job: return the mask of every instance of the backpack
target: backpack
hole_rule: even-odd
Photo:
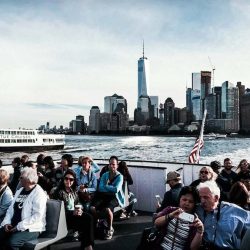
[[[96,233],[97,238],[101,239],[105,239],[106,233],[106,232],[108,229],[108,225],[106,219],[100,219],[98,223],[97,222]]]

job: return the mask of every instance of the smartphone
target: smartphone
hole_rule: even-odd
[[[179,216],[179,218],[185,221],[192,223],[193,222],[195,217],[194,216],[194,215],[184,212],[182,212]]]
[[[157,201],[157,203],[158,201],[160,205],[162,202],[162,197],[161,199],[160,195],[155,195],[155,197]]]

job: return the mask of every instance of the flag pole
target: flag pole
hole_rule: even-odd
[[[200,143],[202,140],[203,142],[203,137],[205,122],[207,113],[207,109],[205,109],[204,112],[202,122],[200,133],[199,137],[199,141],[200,141],[198,144],[198,149],[196,153],[196,162],[194,163],[199,163],[199,156],[198,158],[200,151],[200,147],[201,143]]]

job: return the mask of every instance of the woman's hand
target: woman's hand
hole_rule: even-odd
[[[73,213],[73,215],[77,216],[81,216],[83,212],[82,209],[76,208],[75,209]]]
[[[179,208],[178,209],[170,213],[169,216],[170,219],[176,218],[180,217],[179,216],[183,211],[183,209]]]
[[[4,224],[4,228],[5,232],[11,232],[11,231],[13,228],[14,227],[10,224],[6,224],[5,226]]]
[[[196,216],[196,217],[194,221],[191,225],[191,226],[195,227],[197,231],[196,232],[202,235],[203,235],[204,231],[204,226],[201,220]]]

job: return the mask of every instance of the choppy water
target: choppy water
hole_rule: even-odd
[[[138,160],[145,160],[179,162],[187,162],[188,156],[194,144],[195,138],[193,137],[175,137],[153,136],[85,136],[66,136],[66,145],[63,150],[43,152],[44,154],[52,156],[54,160],[60,159],[62,154],[66,153],[70,153],[76,158],[82,155],[89,155],[95,159],[106,159],[115,154],[119,159]],[[201,159],[200,163],[209,163],[213,160],[218,160],[222,162],[224,158],[228,157],[232,159],[234,165],[237,165],[242,158],[250,158],[250,138],[220,138],[222,139],[206,140],[204,147],[201,152]],[[13,153],[0,153],[0,157],[4,164],[9,164],[14,157],[21,156],[25,152],[17,152]],[[39,153],[28,154],[34,161]]]

